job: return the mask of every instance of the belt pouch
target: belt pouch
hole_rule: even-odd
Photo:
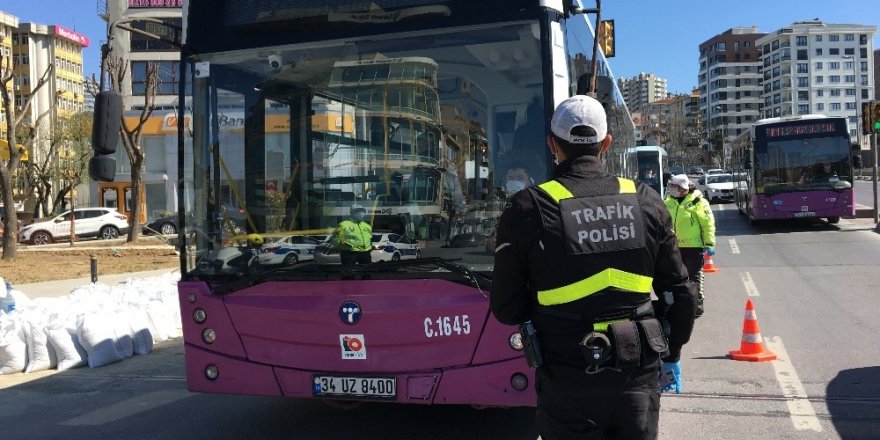
[[[624,321],[611,324],[609,328],[614,340],[613,344],[618,368],[634,366],[639,364],[641,355],[640,339],[637,325],[635,321]]]
[[[643,364],[648,364],[655,361],[658,356],[668,350],[668,343],[659,320],[652,318],[638,321],[638,325],[641,329],[641,332],[644,336],[644,340],[647,345],[647,349],[643,353]]]

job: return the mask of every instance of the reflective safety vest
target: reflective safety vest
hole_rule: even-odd
[[[645,223],[636,195],[636,184],[632,180],[617,178],[619,189],[618,194],[577,197],[558,181],[552,180],[537,186],[554,201],[560,212],[566,249],[571,256],[640,249],[645,248]],[[589,276],[575,282],[552,288],[539,289],[537,293],[538,303],[543,306],[561,305],[585,298],[598,292],[611,288],[642,295],[650,295],[653,277],[606,266]],[[551,259],[568,257],[555,256]]]
[[[357,223],[350,220],[344,220],[338,226],[336,231],[339,247],[344,250],[359,252],[366,252],[372,250],[372,229],[370,224],[364,221]]]

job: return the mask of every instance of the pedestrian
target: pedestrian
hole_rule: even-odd
[[[656,439],[659,413],[661,354],[668,350],[661,367],[674,375],[675,388],[680,391],[679,357],[683,345],[689,340],[694,320],[694,290],[682,265],[668,214],[656,192],[644,185],[608,174],[600,158],[611,144],[604,108],[595,98],[577,95],[562,102],[553,114],[547,145],[557,164],[553,180],[519,192],[510,200],[500,219],[495,250],[495,274],[489,303],[496,320],[506,324],[526,323],[520,326],[529,364],[536,367],[537,429],[543,440],[590,439]],[[668,345],[658,318],[669,323]],[[652,307],[651,287],[660,297]]]
[[[335,232],[334,232],[340,252],[341,262],[343,266],[366,265],[371,263],[372,237],[372,228],[370,224],[365,221],[366,209],[362,206],[358,204],[353,204],[350,208],[349,217],[339,223]]]
[[[696,317],[700,317],[704,312],[704,285],[703,280],[704,252],[714,257],[715,251],[715,223],[713,214],[709,203],[684,174],[673,175],[667,185],[667,196],[665,200],[665,204],[673,220],[674,231],[677,238],[682,260],[687,268],[689,279],[698,286]]]

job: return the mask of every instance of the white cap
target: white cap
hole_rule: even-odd
[[[669,179],[668,184],[678,186],[684,189],[688,189],[690,184],[690,179],[684,174],[678,174],[674,175]]]
[[[556,136],[573,144],[594,144],[603,141],[607,135],[607,123],[605,110],[599,101],[586,95],[577,95],[565,100],[557,106],[551,120],[551,130]],[[596,133],[595,137],[591,136],[585,137],[572,135],[571,130],[579,126],[591,127]]]

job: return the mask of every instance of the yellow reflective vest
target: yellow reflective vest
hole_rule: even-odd
[[[715,246],[715,225],[714,216],[709,204],[698,190],[688,194],[680,203],[674,197],[666,197],[664,202],[672,218],[674,231],[680,248],[707,248]]]
[[[573,302],[609,288],[613,288],[633,293],[649,295],[651,291],[653,278],[648,276],[609,267],[590,276],[573,283],[549,289],[542,289],[537,292],[538,303],[543,306],[553,306]],[[556,180],[552,180],[538,186],[539,188],[552,198],[558,206],[564,200],[576,198],[568,189]],[[631,197],[633,202],[638,205],[635,197],[636,191],[636,186],[634,181],[617,177],[619,188],[619,195]]]
[[[369,223],[362,221],[358,223],[351,220],[343,220],[338,226],[335,232],[337,239],[337,243],[340,249],[356,252],[366,252],[372,249],[371,241],[372,239],[372,229]]]

